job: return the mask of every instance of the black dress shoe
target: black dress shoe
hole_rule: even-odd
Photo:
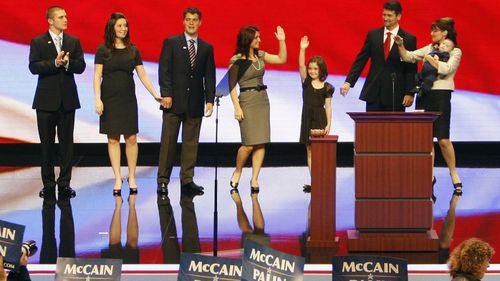
[[[204,189],[203,187],[196,184],[193,182],[188,183],[183,185],[181,185],[181,192],[186,195],[192,196],[196,196],[198,195],[200,196],[204,194]]]
[[[76,191],[70,187],[68,186],[66,187],[65,187],[58,189],[58,198],[63,199],[70,199],[76,197]]]
[[[55,199],[55,190],[50,188],[45,187],[41,189],[39,193],[39,197],[42,198],[54,197]]]

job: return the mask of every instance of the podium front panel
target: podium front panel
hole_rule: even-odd
[[[355,128],[356,139],[355,140],[355,153],[398,152],[431,152],[433,147],[432,138],[432,123],[417,122],[413,123],[405,122],[374,122],[357,122]]]
[[[355,156],[355,192],[356,198],[431,198],[432,164],[432,156],[428,153],[423,154],[364,154]]]
[[[403,231],[407,230],[418,231],[426,231],[432,228],[433,221],[432,212],[433,208],[431,199],[413,200],[415,199],[385,200],[356,200],[355,205],[356,210],[355,217],[355,225],[357,230],[364,231],[373,231],[377,230],[390,231]]]

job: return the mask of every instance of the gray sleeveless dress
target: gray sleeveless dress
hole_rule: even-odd
[[[239,102],[243,112],[244,118],[243,120],[239,122],[242,142],[243,145],[253,145],[264,144],[270,142],[270,108],[268,96],[266,90],[257,91],[255,90],[240,92],[239,98]],[[257,57],[259,61],[251,63],[253,64],[247,69],[238,82],[240,88],[255,87],[259,85],[263,85],[264,67],[264,51],[259,50]],[[233,56],[230,61],[231,65],[238,59],[238,56]]]

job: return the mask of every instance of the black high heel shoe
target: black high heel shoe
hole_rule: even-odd
[[[231,191],[230,189],[230,194],[237,193],[239,193],[238,188],[238,184],[240,183],[234,183],[231,181],[230,180]]]
[[[437,198],[434,193],[434,185],[435,185],[437,180],[436,179],[433,175],[432,182],[432,200],[434,204],[437,200]]]
[[[137,186],[134,187],[130,186],[130,183],[128,178],[127,177],[127,182],[129,185],[129,193],[130,195],[134,195],[138,193],[138,191]]]
[[[260,190],[259,187],[259,186],[254,187],[254,185],[253,187],[250,181],[251,190],[251,194],[258,194]]]
[[[116,197],[121,197],[121,189],[113,189],[113,196]]]
[[[462,189],[463,187],[461,182],[457,182],[459,183],[454,183],[453,186],[454,186],[454,190],[453,195],[462,196],[463,192]]]

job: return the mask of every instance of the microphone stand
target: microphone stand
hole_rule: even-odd
[[[392,86],[392,110],[394,113],[395,109],[395,83],[396,73],[392,72],[391,74]]]
[[[218,252],[218,115],[220,100],[219,96],[216,96],[215,101],[216,108],[215,125],[215,168],[214,191],[214,211],[213,220],[214,218],[213,225],[213,256],[217,256]]]

